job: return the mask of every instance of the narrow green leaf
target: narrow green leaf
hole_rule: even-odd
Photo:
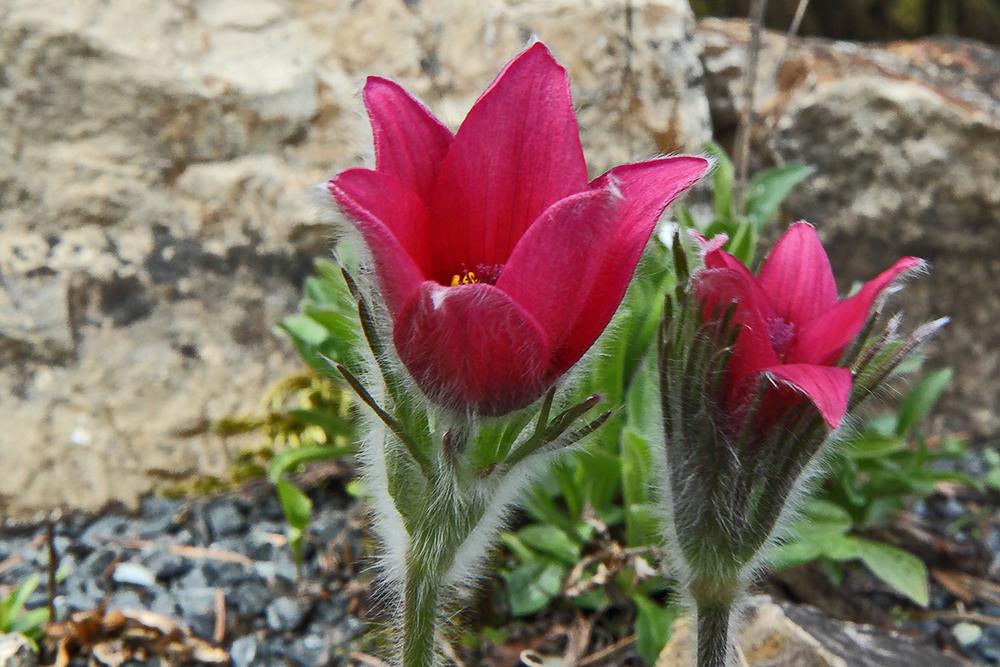
[[[928,374],[913,386],[901,403],[898,412],[899,418],[896,434],[901,436],[905,434],[930,411],[953,376],[952,368],[943,368]]]
[[[289,415],[306,424],[319,426],[331,437],[341,436],[347,438],[352,437],[351,426],[351,421],[344,416],[326,411],[311,409],[294,409],[287,411]]]
[[[680,614],[680,609],[675,605],[661,606],[644,595],[637,595],[632,598],[637,608],[637,615],[635,628],[638,651],[647,664],[654,665],[672,635],[673,625]]]
[[[857,557],[881,580],[900,593],[906,596],[922,607],[926,607],[929,600],[929,586],[927,568],[920,559],[908,552],[891,545],[856,537],[851,538],[856,543]]]
[[[754,222],[755,230],[759,233],[776,214],[782,203],[794,188],[813,173],[813,167],[798,163],[793,163],[770,169],[756,176],[748,185],[743,212]]]
[[[523,528],[517,532],[517,536],[527,545],[537,551],[548,555],[560,562],[572,567],[579,561],[582,545],[565,532],[554,526],[541,524],[533,524]]]
[[[907,442],[898,436],[889,436],[873,431],[866,430],[849,440],[848,444],[844,448],[844,453],[853,459],[866,459],[879,458],[907,449]]]
[[[646,502],[649,487],[648,480],[648,474],[652,464],[652,454],[648,442],[632,428],[626,428],[621,435],[621,461],[622,489],[625,507]]]
[[[273,483],[277,483],[283,473],[301,464],[309,462],[334,459],[350,453],[348,448],[337,446],[324,446],[320,447],[303,447],[287,449],[280,452],[271,460],[268,471],[268,478]]]
[[[308,525],[311,515],[312,503],[306,494],[293,484],[280,479],[276,484],[279,500],[289,525],[295,528],[303,529]]]
[[[734,165],[720,145],[714,142],[707,142],[703,148],[716,162],[712,173],[713,195],[713,206],[716,218],[728,220],[733,218],[732,204],[734,173]]]

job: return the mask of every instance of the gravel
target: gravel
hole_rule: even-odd
[[[109,513],[101,517],[69,516],[55,524],[55,542],[60,579],[56,586],[55,604],[59,621],[75,612],[90,611],[105,603],[107,610],[142,610],[176,619],[196,636],[215,644],[220,610],[224,615],[224,637],[218,645],[228,650],[233,667],[282,666],[320,667],[343,664],[364,631],[364,624],[350,612],[361,607],[343,589],[368,566],[361,560],[363,511],[357,502],[337,492],[322,490],[312,492],[316,509],[299,581],[293,556],[284,541],[284,525],[279,503],[266,490],[250,491],[210,499],[185,501],[151,498],[144,500],[137,516]],[[48,605],[48,549],[46,525],[6,524],[0,531],[0,594],[34,574],[41,575],[37,591],[28,601],[28,608]],[[168,664],[151,655],[144,660],[123,663],[132,667]],[[88,661],[80,655],[69,664],[84,666]],[[42,655],[43,664],[54,657]]]

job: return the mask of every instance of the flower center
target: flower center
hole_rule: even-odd
[[[483,283],[492,285],[495,284],[505,264],[498,264],[490,265],[478,264],[472,269],[466,267],[463,263],[460,273],[453,275],[450,282],[450,286],[455,286],[468,284]]]
[[[785,353],[795,334],[795,325],[779,317],[767,321],[769,339],[775,352],[779,359],[783,361]]]

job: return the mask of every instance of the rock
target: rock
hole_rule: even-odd
[[[757,96],[759,121],[753,139],[754,162],[760,166],[798,160],[814,166],[817,172],[791,195],[785,208],[790,217],[812,220],[826,243],[843,291],[855,280],[867,280],[900,255],[917,255],[930,261],[931,276],[909,284],[901,303],[912,323],[946,315],[953,318],[932,348],[931,366],[952,365],[956,375],[938,410],[945,416],[938,428],[970,431],[974,436],[994,437],[1000,426],[1000,299],[994,289],[1000,270],[994,250],[1000,240],[1000,129],[1000,49],[970,41],[930,39],[880,46],[812,39],[795,41],[772,90],[765,90],[785,44],[782,35],[765,34]],[[745,22],[706,20],[699,24],[708,93],[716,134],[731,136],[742,101],[740,91],[748,34]]]
[[[133,506],[152,487],[194,474],[225,475],[230,451],[258,444],[252,435],[225,442],[210,426],[222,417],[256,411],[265,388],[301,365],[291,347],[273,336],[272,323],[295,310],[311,259],[328,251],[331,216],[317,216],[312,186],[338,170],[361,165],[372,150],[358,87],[368,73],[394,77],[454,126],[503,65],[535,34],[549,44],[570,71],[586,155],[594,175],[617,163],[680,150],[696,150],[711,134],[700,59],[689,38],[695,19],[685,0],[613,0],[451,3],[446,0],[294,3],[234,0],[173,4],[149,0],[9,0],[0,26],[0,279],[0,469],[0,514],[20,515],[58,505],[95,510],[112,498]]]
[[[116,566],[111,576],[112,581],[118,584],[128,584],[146,588],[153,588],[157,586],[156,575],[149,569],[139,563],[133,562],[122,562]]]
[[[182,618],[190,627],[194,634],[204,639],[209,639],[214,637],[216,605],[216,588],[182,588],[174,592]]]
[[[154,575],[156,579],[163,581],[167,581],[185,574],[191,570],[193,566],[189,560],[170,552],[157,550],[143,556],[143,563]]]
[[[0,667],[38,667],[38,656],[29,642],[23,635],[15,633],[11,634],[0,633]]]
[[[229,590],[227,594],[227,601],[241,614],[249,616],[259,616],[263,613],[274,597],[268,586],[260,582],[248,582]]]
[[[209,505],[205,510],[205,518],[214,540],[242,532],[246,527],[247,523],[244,515],[230,502],[222,501]]]
[[[981,626],[966,622],[961,622],[954,625],[951,629],[952,634],[960,647],[967,649],[972,647],[979,643],[983,636],[983,630]]]
[[[248,635],[234,640],[230,648],[230,656],[233,667],[249,667],[254,664],[258,654],[258,639],[252,635]]]
[[[305,619],[308,609],[291,597],[279,597],[269,604],[265,611],[265,617],[269,628],[277,632],[290,632],[299,628]]]
[[[749,600],[739,634],[739,663],[745,667],[913,667],[961,667],[967,663],[904,637],[879,633],[865,626],[830,620],[815,609],[791,606],[778,606],[765,596],[755,596]],[[673,635],[656,662],[656,667],[672,667],[694,663],[694,633],[689,617],[675,624]]]

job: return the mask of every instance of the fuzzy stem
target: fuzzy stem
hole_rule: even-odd
[[[436,643],[436,634],[439,614],[438,605],[440,594],[440,575],[416,564],[408,569],[403,602],[403,614],[401,667],[435,667],[442,663]]]
[[[730,619],[733,609],[733,602],[727,598],[721,599],[696,599],[697,627],[697,667],[727,667],[729,652],[729,633]]]

